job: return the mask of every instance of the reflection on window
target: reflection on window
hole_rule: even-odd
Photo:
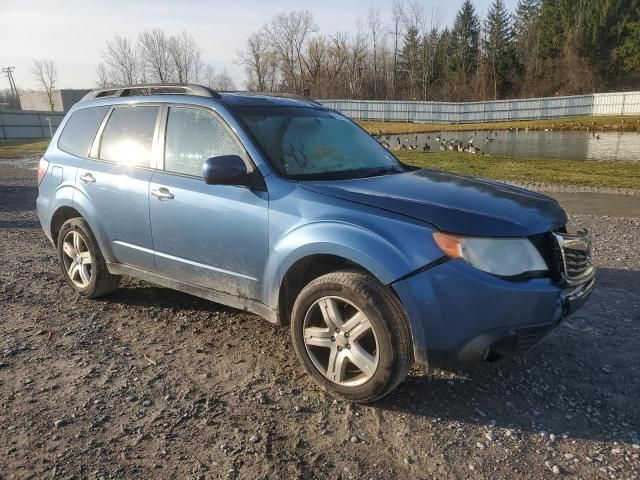
[[[398,163],[392,154],[354,124],[342,116],[333,112],[311,108],[282,107],[267,110],[256,108],[239,108],[240,114],[249,129],[255,136],[274,166],[285,175],[300,176],[330,173],[366,171],[371,169],[398,168]]]
[[[117,107],[112,113],[103,132],[99,155],[100,159],[111,161],[130,166],[149,166],[150,164],[154,131],[159,107],[155,106],[136,106],[134,107]]]
[[[243,156],[243,149],[219,119],[213,114],[201,109],[178,107],[170,107],[167,125],[165,148],[165,171],[196,176],[202,176],[202,164],[206,159],[216,156],[233,154]]]

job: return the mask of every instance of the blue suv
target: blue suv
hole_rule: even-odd
[[[325,390],[355,402],[371,402],[387,394],[404,379],[412,363],[440,367],[479,361],[492,361],[521,352],[539,342],[590,295],[595,279],[588,233],[567,233],[567,216],[554,199],[500,183],[407,166],[348,118],[309,99],[245,93],[219,93],[197,85],[147,85],[92,91],[67,114],[40,163],[37,208],[42,227],[57,250],[63,277],[78,294],[92,299],[116,290],[121,275],[128,275],[257,314],[276,324],[290,325],[293,346],[305,370]]]

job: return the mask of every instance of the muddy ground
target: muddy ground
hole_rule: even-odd
[[[595,260],[601,271],[598,286],[588,304],[528,355],[507,363],[482,365],[467,371],[437,371],[428,375],[417,368],[393,394],[373,406],[358,406],[337,400],[320,391],[304,374],[294,355],[287,328],[273,326],[258,317],[129,278],[117,293],[97,301],[80,299],[61,280],[55,252],[42,233],[33,207],[37,193],[32,161],[0,162],[0,478],[344,478],[548,478],[557,477],[634,479],[640,476],[640,219],[574,215],[573,223],[590,228],[595,236]]]

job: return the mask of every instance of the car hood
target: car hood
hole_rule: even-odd
[[[444,231],[463,235],[508,237],[515,236],[528,236],[545,232],[566,224],[568,217],[556,201],[547,196],[490,180],[455,175],[436,170],[424,169],[404,173],[349,180],[315,181],[302,181],[299,185],[310,191],[378,208],[427,222]]]

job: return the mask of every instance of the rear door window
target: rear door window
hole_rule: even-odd
[[[206,159],[216,156],[233,154],[244,157],[244,149],[226,127],[222,120],[211,112],[199,108],[179,107],[171,106],[169,110],[165,141],[165,151],[164,170],[170,172],[201,177],[203,164]]]
[[[139,166],[150,167],[154,134],[159,110],[158,106],[148,106],[136,106],[116,107],[111,114],[104,129],[102,134],[98,158],[104,160],[130,166]]]
[[[108,106],[101,106],[82,109],[75,111],[65,125],[58,141],[58,148],[67,153],[81,157],[87,157],[95,136],[109,108]]]

